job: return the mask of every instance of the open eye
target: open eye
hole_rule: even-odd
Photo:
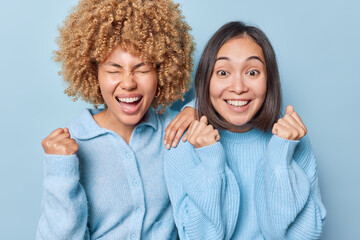
[[[218,72],[217,70],[217,75],[220,76],[226,76],[230,74],[226,71],[224,70],[219,70]]]
[[[247,75],[252,76],[257,76],[259,73],[259,71],[255,70],[251,70],[247,72]]]

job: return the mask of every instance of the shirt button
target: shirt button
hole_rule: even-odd
[[[132,156],[133,155],[129,152],[127,152],[126,155],[127,158],[131,158]]]
[[[136,179],[134,179],[133,183],[136,187],[139,183],[140,182]]]
[[[137,128],[136,132],[139,133],[140,133],[144,130],[141,128]]]
[[[141,208],[137,208],[136,211],[136,213],[140,214],[142,212]]]
[[[136,239],[136,235],[134,234],[132,234],[131,237],[132,240],[135,240]]]

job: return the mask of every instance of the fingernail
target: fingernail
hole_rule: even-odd
[[[172,147],[176,148],[175,147],[177,146],[177,142],[173,142]]]
[[[166,147],[168,149],[170,149],[171,145],[170,147],[170,144],[167,144]]]
[[[163,142],[163,143],[165,146],[167,142],[166,141],[165,139]]]

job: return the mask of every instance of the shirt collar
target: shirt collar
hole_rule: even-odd
[[[84,139],[84,140],[93,138],[109,133],[113,133],[113,131],[99,126],[93,118],[93,114],[94,115],[100,112],[105,109],[86,109],[76,120],[71,123],[69,127],[71,135],[72,135],[78,139]],[[158,128],[158,117],[154,109],[150,107],[138,125],[138,126],[143,125],[152,127],[156,131]]]

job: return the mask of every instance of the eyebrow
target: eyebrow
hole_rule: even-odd
[[[250,56],[250,57],[246,59],[246,61],[255,60],[253,59],[258,60],[264,64],[266,64],[264,62],[260,57],[256,56]]]
[[[122,68],[124,67],[116,63],[112,62],[108,62],[106,63],[104,64],[106,65],[112,66],[114,67],[123,69]],[[139,68],[147,64],[144,62],[140,62],[142,63],[139,63],[132,67],[132,70],[138,69]]]
[[[262,63],[265,64],[264,62],[260,57],[256,56],[251,56],[247,58],[246,61],[255,60],[253,59],[258,60]],[[230,58],[226,57],[220,57],[216,59],[215,62],[219,60],[225,60],[230,61]]]

